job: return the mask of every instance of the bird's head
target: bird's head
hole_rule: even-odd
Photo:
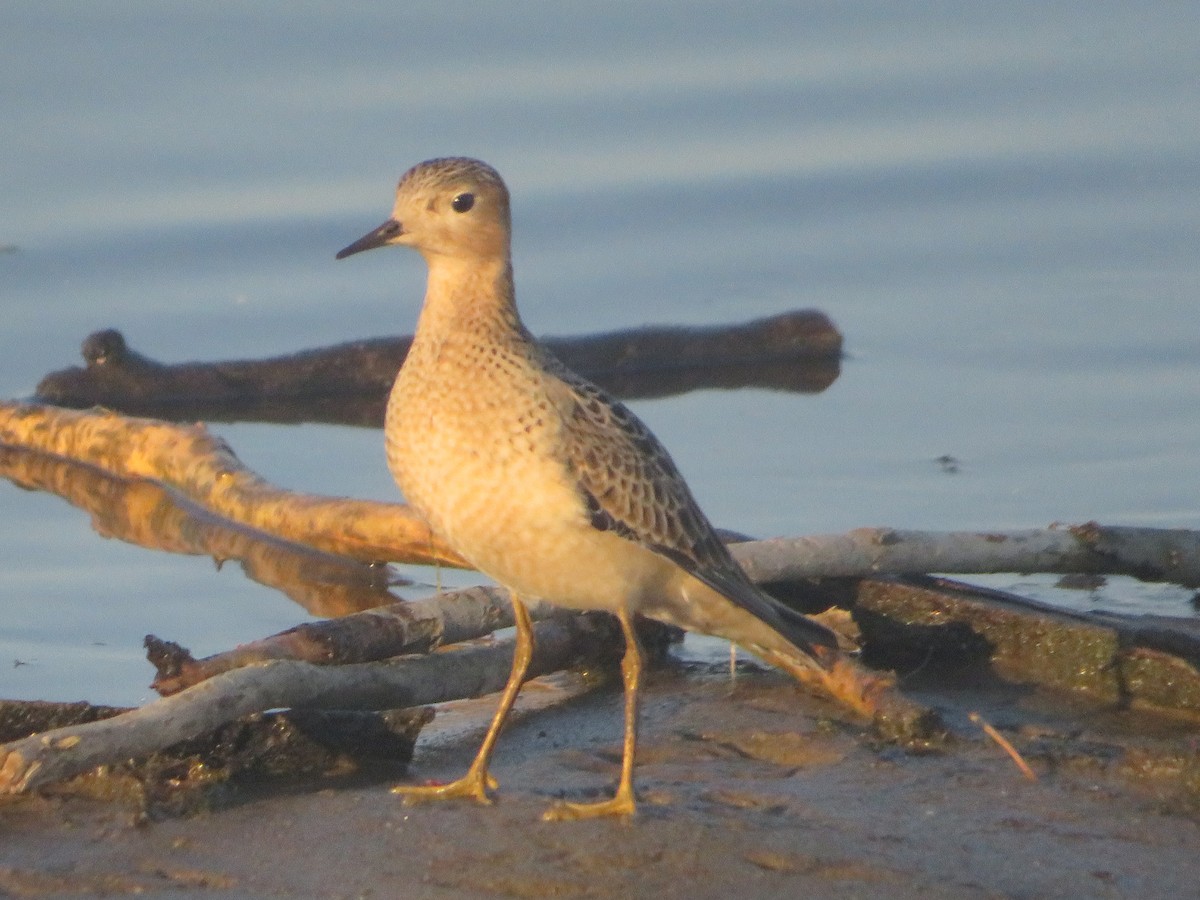
[[[471,158],[453,157],[429,160],[412,167],[399,181],[392,218],[337,253],[338,259],[381,246],[400,245],[413,247],[429,260],[438,257],[465,258],[508,258],[510,242],[510,215],[508,190],[498,173],[485,163]]]

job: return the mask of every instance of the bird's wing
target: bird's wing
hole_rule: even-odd
[[[733,558],[698,505],[666,450],[648,428],[628,409],[551,357],[545,364],[550,374],[548,390],[562,418],[564,449],[593,527],[633,540],[667,558],[735,604],[774,627],[804,649],[810,644],[837,645],[833,635],[815,622],[783,608],[753,585]]]

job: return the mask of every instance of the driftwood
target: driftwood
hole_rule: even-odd
[[[939,578],[914,576],[845,581],[842,601],[852,608],[871,661],[909,670],[929,665],[982,666],[998,677],[1015,684],[1034,684],[1083,693],[1114,708],[1142,708],[1200,717],[1200,621],[1179,618],[1102,615],[1072,611],[1008,593]]]
[[[183,495],[186,501],[226,520],[275,537],[366,562],[399,561],[461,566],[465,563],[404,505],[299,494],[275,488],[241,464],[229,446],[202,427],[123,417],[107,411],[75,411],[35,404],[0,402],[0,446],[75,460],[123,478],[154,480]],[[926,573],[1037,572],[1126,574],[1145,580],[1170,581],[1192,587],[1200,586],[1200,534],[1194,531],[1111,527],[1089,523],[1078,526],[1005,532],[937,533],[878,528],[857,530],[845,535],[778,539],[735,544],[732,549],[741,566],[758,582],[782,582],[815,577]],[[54,478],[43,481],[53,490]]]
[[[387,571],[274,540],[271,535],[366,559],[457,562],[403,506],[297,495],[275,489],[241,466],[227,446],[200,428],[124,418],[105,412],[79,412],[12,403],[0,405],[0,441],[11,446],[0,455],[3,471],[19,483],[55,491],[95,511],[107,510],[102,531],[153,546],[253,561],[247,570],[267,583],[275,584],[316,613],[336,615],[393,601]],[[865,528],[846,535],[739,543],[731,550],[756,581],[790,586],[813,577],[939,572],[1030,571],[1123,573],[1195,586],[1200,568],[1200,536],[1193,532],[1087,526],[984,534],[937,534]],[[1170,652],[1164,641],[1184,641],[1179,624],[1158,623],[1159,641],[1148,649]],[[98,466],[120,477],[102,490],[82,476]],[[289,638],[288,653],[295,653],[297,642],[317,640],[307,627]],[[1054,624],[1068,642],[1067,633],[1079,620],[1059,615]],[[182,550],[179,535],[217,537]],[[172,523],[157,535],[146,523]],[[173,508],[190,514],[178,526]],[[1168,704],[1168,698],[1147,696],[1147,703]],[[87,465],[65,463],[62,457],[82,459]],[[1041,615],[1027,608],[1012,615]],[[309,643],[309,652],[319,654],[319,644]],[[1132,643],[1127,628],[1120,640]]]
[[[982,663],[1007,680],[1081,690],[1121,707],[1142,706],[1200,715],[1199,641],[1194,633],[1190,645],[1158,619],[1150,626],[1073,613],[1021,598],[936,579],[853,579],[842,583],[870,651],[906,655],[909,667]],[[88,726],[61,728],[1,748],[0,789],[17,792],[84,771],[95,765],[149,753],[259,709],[277,706],[364,708],[430,703],[494,691],[503,683],[511,650],[506,644],[373,665],[313,666],[308,663],[274,661],[226,672],[143,709]],[[908,740],[927,738],[937,724],[919,707],[894,692],[890,679],[863,670],[848,659],[838,659],[827,674],[814,667],[808,685],[873,718],[884,733]],[[616,633],[598,617],[562,617],[538,623],[538,673],[567,665],[611,645]],[[497,624],[505,624],[502,594],[477,590],[442,597],[451,605],[481,603],[498,614]],[[369,633],[380,631],[379,611],[347,617]],[[453,612],[442,620],[486,620],[489,614]],[[305,626],[312,630],[343,625],[338,622]],[[1172,652],[1160,649],[1165,632]]]
[[[182,426],[146,419],[127,418],[105,410],[76,411],[36,404],[0,403],[0,444],[77,461],[121,477],[152,479],[181,493],[187,500],[224,519],[288,540],[367,562],[393,560],[463,566],[462,560],[430,531],[423,521],[404,505],[296,494],[276,488],[242,465],[230,448],[202,426]]]
[[[905,671],[936,665],[985,665],[1005,680],[1087,693],[1101,702],[1122,708],[1141,707],[1200,715],[1200,623],[1193,619],[1075,612],[1008,593],[941,579],[913,576],[857,579],[829,579],[806,586],[821,595],[809,608],[833,603],[852,612],[866,657],[874,666]],[[494,588],[473,588],[411,603],[400,603],[330,621],[309,623],[198,661],[168,642],[147,637],[150,658],[159,670],[153,686],[162,694],[172,693],[236,667],[284,657],[322,664],[361,663],[475,638],[512,624],[511,608],[504,593]],[[877,700],[862,704],[856,698],[870,694],[865,675],[845,672],[846,683],[839,688],[816,675],[805,683],[875,720],[878,716]],[[533,610],[536,618],[547,616],[552,608],[540,605]]]
[[[1092,522],[1076,526],[1052,526],[1047,529],[987,532],[927,532],[882,528],[861,528],[846,534],[764,540],[734,548],[734,554],[753,579],[766,582],[789,581],[804,578],[887,574],[1032,572],[1128,575],[1146,581],[1162,581],[1200,588],[1200,531],[1103,526]]]
[[[0,443],[0,476],[23,488],[54,493],[89,514],[96,533],[147,548],[182,554],[211,556],[220,566],[235,560],[250,579],[280,591],[315,616],[333,617],[386,605],[400,599],[393,589],[408,583],[392,566],[364,562],[287,539],[308,537],[308,529],[281,528],[282,535],[270,534],[251,525],[223,517],[184,496],[184,492],[148,478],[112,473],[95,465]],[[390,514],[407,517],[405,508],[390,504],[369,505],[381,511],[379,533],[388,527]],[[398,559],[422,561],[427,547],[393,549]],[[72,430],[79,414],[66,410],[67,416],[54,418],[63,429]],[[101,462],[114,461],[124,471],[127,467],[117,451]],[[329,545],[346,551],[345,542],[330,541]],[[168,435],[175,426],[159,423]],[[398,522],[396,531],[402,535],[406,526]],[[163,440],[164,452],[169,452],[170,440]],[[337,498],[323,498],[336,507]],[[279,493],[302,500],[302,495]],[[0,421],[6,407],[0,402]]]
[[[242,716],[273,708],[328,709],[376,709],[407,708],[496,692],[504,685],[511,662],[511,641],[368,665],[320,666],[294,661],[277,661],[230,671],[176,694],[115,717],[47,731],[0,747],[0,793],[19,793],[91,770],[98,765],[145,755],[216,728]],[[539,622],[535,626],[537,646],[529,677],[561,669],[609,652],[616,634],[606,616],[577,616]]]
[[[353,664],[389,658],[404,653],[425,652],[438,646],[478,638],[514,623],[511,604],[504,590],[481,587],[441,594],[429,600],[394,604],[325,622],[309,623],[198,661],[177,645],[148,635],[147,652],[158,673],[153,685],[160,694],[169,695],[236,668],[281,659],[300,660],[317,664]],[[876,723],[882,732],[893,738],[925,738],[935,727],[926,711],[896,695],[890,677],[867,670],[848,658],[832,652],[823,656],[825,667],[787,668],[800,682]],[[643,644],[659,650],[676,630],[645,620],[640,625]],[[536,620],[555,614],[552,606],[540,604],[530,610]]]
[[[61,703],[42,701],[6,701],[0,701],[0,742],[9,742],[40,732],[104,719],[127,712],[128,708],[98,705],[85,702]]]
[[[56,405],[80,408],[99,405],[133,414],[175,420],[319,422],[372,426],[381,426],[386,396],[410,344],[410,337],[364,340],[271,359],[166,365],[131,349],[121,332],[109,329],[88,336],[81,346],[85,365],[48,374],[38,385],[36,399]],[[824,390],[839,374],[842,337],[830,320],[819,311],[801,310],[736,325],[700,328],[654,327],[586,337],[546,339],[546,344],[570,366],[621,398],[656,397],[698,389],[756,386],[781,390],[812,392]]]
[[[398,771],[410,762],[419,732],[434,717],[431,709],[424,707],[410,710],[366,711],[294,709],[248,715],[135,758],[114,756],[96,771],[99,778],[84,780],[58,789],[71,794],[117,799],[124,795],[144,813],[175,815],[207,809],[231,780],[244,777],[257,786],[267,777],[295,778],[333,776],[362,771]],[[85,703],[55,703],[39,701],[0,701],[0,742],[14,742],[40,732],[73,727],[132,713],[130,709],[96,706]]]
[[[208,552],[220,559],[241,558],[252,576],[279,587],[315,614],[338,615],[394,601],[386,571],[264,537],[270,531],[298,541],[313,540],[329,549],[374,558],[429,560],[431,544],[406,545],[394,539],[413,525],[404,506],[306,497],[276,490],[242,467],[228,448],[201,429],[121,418],[110,413],[84,413],[17,404],[0,404],[0,440],[85,459],[89,466],[72,465],[56,457],[10,449],[0,454],[3,471],[19,483],[53,490],[103,516],[103,533],[182,552]],[[760,582],[793,584],[805,578],[890,573],[1032,571],[1121,573],[1195,586],[1200,568],[1200,537],[1195,532],[1103,527],[1091,524],[1071,528],[979,534],[935,534],[885,529],[861,529],[846,535],[740,543],[731,547],[737,560]],[[1166,640],[1183,640],[1180,623],[1158,623],[1160,650]],[[98,488],[92,465],[118,470],[122,478]],[[215,514],[248,520],[248,526],[228,526],[196,506],[215,506]],[[296,642],[317,640],[307,625],[289,638],[288,653],[296,653]],[[1067,642],[1066,636],[1079,620],[1059,615],[1054,624]],[[359,534],[328,532],[351,520]],[[207,538],[184,550],[181,536]],[[1015,612],[1011,615],[1038,616],[1031,607]],[[175,481],[176,490],[164,489],[157,480]],[[384,655],[407,651],[403,643]],[[179,492],[189,492],[193,502],[181,500]],[[448,549],[432,556],[448,561]],[[1146,700],[1167,705],[1167,697]],[[324,520],[313,511],[329,511]],[[271,498],[264,509],[260,497]]]
[[[118,522],[129,535],[179,551],[248,555],[262,539],[302,555],[309,551],[283,546],[280,537],[365,561],[389,559],[459,563],[404,506],[291,494],[278,490],[242,466],[229,448],[202,428],[123,418],[105,411],[77,412],[30,404],[2,403],[0,407],[0,457],[5,473],[19,483],[59,492],[100,516],[103,507],[122,511],[101,521]],[[1200,711],[1194,684],[1197,657],[1186,637],[1163,621],[1126,628],[1055,610],[1006,605],[967,586],[924,587],[891,579],[856,580],[851,603],[866,636],[868,653],[888,645],[882,636],[902,622],[907,641],[927,656],[950,646],[969,647],[1002,674],[1043,678],[1048,682],[1078,688],[1067,676],[1081,658],[1068,649],[1092,651],[1086,668],[1095,676],[1085,688],[1120,703]],[[864,576],[882,572],[1051,571],[1119,573],[1196,585],[1198,536],[1193,532],[1110,528],[1090,524],[1073,528],[952,536],[868,528],[844,536],[743,543],[733,553],[757,580],[795,586],[814,576]],[[357,667],[321,667],[331,681],[302,664],[286,662],[229,671],[164,701],[200,698],[165,710],[157,703],[118,719],[143,736],[127,740],[177,740],[207,723],[214,702],[232,714],[275,706],[332,704],[350,706],[383,701],[350,676]],[[801,680],[898,733],[919,734],[930,725],[923,711],[894,692],[890,678],[866,671],[847,658],[831,658],[828,670],[800,673]],[[5,748],[3,783],[15,789],[61,776],[50,760],[70,750],[70,768],[92,760],[91,730],[83,750],[75,751],[80,734],[53,732]],[[502,603],[485,591],[493,610],[457,632],[402,612],[403,628],[367,619],[370,638],[353,650],[365,659],[386,655],[390,640],[401,636],[401,647],[433,645],[447,636],[482,632]],[[204,675],[263,656],[299,655],[331,661],[346,649],[314,624],[295,631],[264,652],[262,647],[206,664]],[[174,534],[207,532],[169,518],[174,507],[217,529],[197,542],[147,537],[147,522],[169,520]],[[450,694],[415,693],[421,703],[449,696],[470,696],[503,682],[509,658],[504,651],[491,659],[488,678],[457,686]],[[594,627],[555,622],[538,623],[541,630],[567,629],[566,649],[556,660],[596,651]],[[380,580],[377,570],[346,561],[322,559],[351,579]],[[98,498],[78,480],[83,469],[105,472],[112,488]],[[277,694],[277,665],[293,666],[303,686]],[[100,744],[134,756],[136,747],[117,736]],[[329,700],[339,684],[357,691],[349,700]],[[944,599],[956,591],[967,596],[951,609]],[[232,694],[213,701],[205,690],[225,691],[231,682]],[[99,735],[126,725],[95,723]],[[917,597],[923,597],[929,612],[913,614]],[[403,702],[389,687],[388,705]],[[272,672],[261,688],[253,679]],[[942,643],[923,645],[934,634]],[[1017,628],[1005,616],[1026,624]]]
[[[1106,703],[1200,713],[1200,621],[1190,618],[1077,612],[1007,593],[943,579],[898,577],[825,580],[807,584],[810,610],[834,603],[853,612],[867,658],[888,668],[915,668],[936,660],[987,664],[1006,679],[1089,693]],[[277,658],[299,659],[321,664],[365,662],[475,638],[512,624],[511,608],[503,591],[482,586],[421,601],[400,603],[330,621],[309,623],[198,661],[168,643],[147,638],[158,673],[153,687],[161,693],[168,694],[235,667]],[[546,616],[551,608],[540,605],[533,610],[536,619]],[[771,586],[786,595],[789,585],[777,581]]]
[[[163,696],[170,695],[226,671],[275,659],[289,659],[314,663],[343,665],[380,660],[405,654],[426,653],[440,646],[473,640],[514,625],[512,606],[505,590],[483,586],[440,594],[424,600],[399,602],[321,622],[305,623],[277,634],[197,661],[178,645],[148,635],[146,641],[148,656],[158,673],[151,687]],[[541,603],[530,607],[531,617],[538,622],[552,614],[553,608]]]
[[[96,766],[142,756],[211,731],[235,719],[270,708],[388,709],[406,708],[493,693],[503,686],[511,663],[512,641],[483,646],[472,646],[424,656],[409,656],[385,662],[331,666],[279,659],[226,671],[169,696],[113,718],[57,728],[0,746],[0,793],[19,793],[90,770]],[[895,692],[891,677],[868,671],[848,657],[830,656],[827,667],[792,672],[806,685],[872,720],[884,738],[925,744],[941,735],[940,721],[933,713]],[[597,614],[558,616],[535,623],[536,651],[529,678],[585,662],[615,655],[621,642],[612,618]]]

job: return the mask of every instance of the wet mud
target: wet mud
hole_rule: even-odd
[[[592,799],[611,789],[618,767],[621,699],[616,687],[580,692],[569,675],[530,685],[493,765],[501,788],[492,807],[455,803],[406,807],[381,775],[272,782],[225,797],[209,809],[185,816],[155,817],[127,804],[51,795],[16,799],[0,806],[0,896],[343,897],[922,897],[1108,897],[1191,896],[1200,870],[1195,723],[1110,708],[1097,702],[963,673],[921,672],[904,687],[940,711],[954,730],[953,739],[936,752],[916,752],[878,741],[866,726],[838,708],[804,695],[782,674],[750,667],[733,679],[718,667],[676,663],[657,670],[647,684],[638,772],[640,812],[632,822],[541,823],[539,813],[556,799]],[[487,698],[445,707],[424,734],[407,778],[450,780],[468,764],[494,702]],[[1014,743],[1039,776],[1033,783],[969,719],[975,710]]]

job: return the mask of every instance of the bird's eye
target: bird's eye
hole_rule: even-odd
[[[473,207],[475,200],[474,194],[466,192],[454,197],[451,203],[452,208],[459,213],[464,213],[468,211]]]

